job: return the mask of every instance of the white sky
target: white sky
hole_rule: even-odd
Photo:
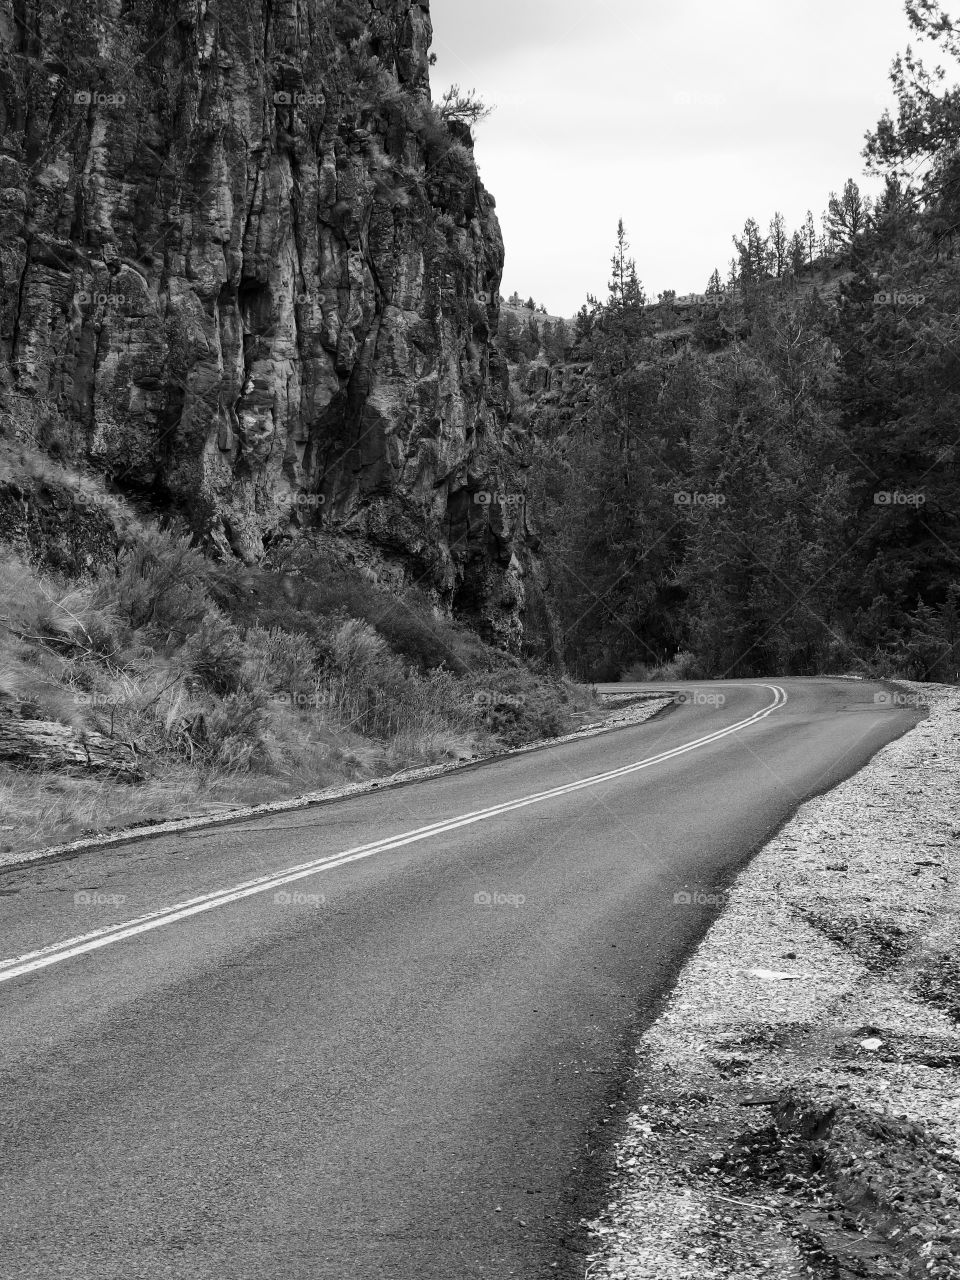
[[[752,215],[765,231],[774,210],[781,209],[791,233],[811,207],[818,222],[831,190],[839,192],[848,176],[872,193],[880,184],[863,176],[862,139],[894,101],[888,77],[891,61],[912,39],[901,0],[529,0],[432,0],[435,99],[454,81],[498,108],[477,130],[476,156],[483,181],[496,198],[507,251],[502,292],[532,295],[553,313],[573,315],[589,291],[605,297],[618,216],[622,216],[648,298],[669,287],[680,293],[702,290],[715,264],[724,276],[734,250],[731,238]]]

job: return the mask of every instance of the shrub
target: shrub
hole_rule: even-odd
[[[459,674],[467,674],[470,668],[461,656],[453,629],[445,626],[424,613],[415,598],[405,596],[388,604],[374,614],[375,625],[399,655],[425,672],[447,667]]]
[[[178,661],[185,674],[200,682],[208,689],[218,695],[237,694],[245,685],[245,660],[247,655],[244,641],[236,627],[217,610],[213,610],[201,620],[199,629],[187,638],[178,655]]]
[[[249,679],[252,686],[295,695],[315,686],[317,679],[317,656],[314,646],[306,635],[298,632],[286,632],[277,626],[269,631],[259,627],[252,627],[245,634],[245,650]]]
[[[208,565],[201,553],[193,548],[188,537],[152,530],[121,554],[120,571],[116,579],[102,580],[100,599],[114,603],[118,612],[134,630],[145,628],[159,636],[185,638],[211,607],[211,599],[207,591]]]
[[[245,771],[254,763],[266,763],[269,759],[267,729],[264,707],[265,697],[261,691],[242,690],[231,694],[215,703],[204,713],[201,738],[205,753],[211,762],[234,772]]]
[[[651,665],[641,662],[635,662],[624,669],[618,678],[627,682],[669,681],[699,679],[703,677],[703,667],[696,655],[687,651],[677,652],[670,661],[657,665]]]
[[[387,649],[386,641],[366,622],[356,617],[345,621],[332,636],[331,651],[335,663],[343,672],[366,676],[373,676],[377,665],[384,660]]]

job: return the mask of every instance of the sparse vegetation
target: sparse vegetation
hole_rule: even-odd
[[[494,108],[485,104],[479,97],[476,90],[472,88],[464,92],[456,82],[443,94],[438,107],[440,117],[445,121],[456,121],[473,126],[489,118]]]
[[[110,825],[165,818],[226,804],[265,800],[394,771],[403,767],[462,759],[566,731],[591,704],[590,696],[556,676],[532,671],[518,659],[487,646],[470,630],[437,616],[428,598],[415,588],[393,594],[317,551],[301,547],[290,564],[252,568],[212,562],[178,532],[140,526],[112,566],[74,578],[48,571],[7,547],[0,563],[0,711],[67,726],[80,738],[94,733],[131,746],[146,772],[142,785],[0,764],[1,849],[67,838]]]

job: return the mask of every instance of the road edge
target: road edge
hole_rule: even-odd
[[[522,755],[639,726],[655,718],[674,704],[675,691],[661,697],[651,698],[625,708],[612,708],[606,721],[590,724],[560,737],[543,739],[517,747],[466,760],[402,770],[384,777],[303,794],[283,800],[242,807],[222,813],[199,815],[101,833],[62,844],[0,856],[0,874],[40,861],[191,830],[242,823],[277,814],[326,805],[375,791],[385,791],[467,770],[483,767]]]

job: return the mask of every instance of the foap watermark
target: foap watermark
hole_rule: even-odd
[[[500,706],[521,707],[524,701],[518,696],[487,690],[480,690],[473,695],[474,704],[479,708],[490,709]]]
[[[881,691],[874,694],[874,704],[878,706],[897,707],[916,709],[927,709],[931,707],[931,703],[924,695],[917,693],[894,691]]]
[[[705,294],[696,294],[676,295],[672,297],[645,304],[646,309],[662,308],[683,309],[707,305],[720,307],[739,302],[742,296],[740,289],[726,289],[722,292],[713,292]]]
[[[320,710],[325,704],[325,697],[318,692],[309,692],[283,690],[270,693],[270,701],[281,706],[291,707],[300,710]]]
[[[323,107],[326,103],[326,98],[322,93],[311,91],[288,91],[280,90],[273,93],[273,104],[279,106],[294,106]]]
[[[126,895],[113,893],[103,893],[96,891],[81,890],[74,893],[74,905],[88,907],[118,907],[127,901]]]
[[[873,301],[874,305],[881,306],[904,305],[922,305],[925,301],[925,295],[912,292],[881,291],[874,294]]]
[[[73,502],[75,507],[89,509],[115,509],[118,500],[110,495],[78,490],[73,493]]]
[[[721,707],[726,704],[726,696],[721,693],[708,692],[701,690],[679,693],[673,699],[675,703],[682,705]]]
[[[281,890],[274,893],[273,900],[274,904],[282,906],[307,907],[314,908],[326,905],[326,897],[322,894]]]
[[[121,310],[135,306],[138,300],[136,294],[130,293],[119,293],[99,291],[79,290],[76,296],[77,303],[82,306],[90,306],[114,310]]]
[[[74,705],[85,707],[110,709],[128,705],[130,701],[129,696],[102,693],[98,692],[78,692],[74,694]]]
[[[673,894],[673,905],[688,906],[723,906],[727,900],[730,891],[718,886],[709,887],[698,885],[685,885]]]
[[[525,495],[520,493],[500,493],[496,491],[481,490],[473,493],[473,501],[475,505],[517,509],[523,506],[525,502]]]
[[[727,500],[724,494],[713,492],[683,491],[676,491],[673,496],[674,505],[680,507],[686,507],[719,508],[725,506]]]
[[[516,909],[526,902],[525,895],[498,892],[480,891],[474,895],[474,904],[478,906],[510,906]]]
[[[897,506],[920,507],[926,503],[926,495],[921,492],[905,492],[897,490],[893,491],[883,491],[875,492],[873,496],[874,505],[881,506]]]
[[[272,500],[275,505],[281,507],[294,507],[300,509],[315,509],[326,504],[326,497],[322,494],[318,494],[299,492],[297,493],[287,493],[275,495]]]
[[[81,89],[74,92],[73,100],[75,106],[122,106],[126,104],[127,99],[125,94],[121,92],[107,93],[89,89]]]

